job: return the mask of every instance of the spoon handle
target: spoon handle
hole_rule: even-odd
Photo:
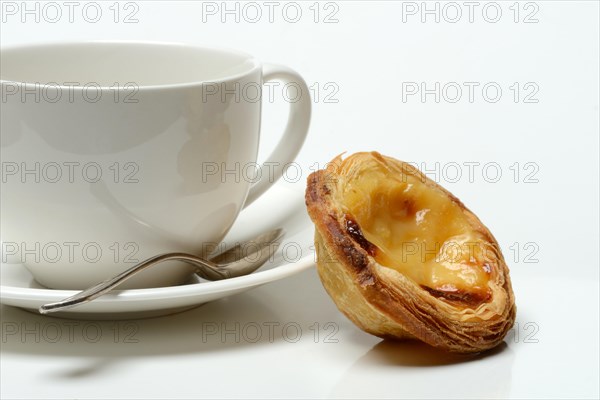
[[[39,312],[43,314],[59,311],[71,308],[81,304],[89,302],[101,296],[139,272],[145,269],[162,262],[172,260],[184,261],[200,268],[196,271],[200,276],[214,280],[224,279],[230,277],[226,270],[220,270],[218,265],[184,253],[168,253],[155,256],[143,261],[119,274],[58,302],[45,304],[39,308]]]

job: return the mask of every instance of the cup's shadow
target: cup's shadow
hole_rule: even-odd
[[[307,213],[304,202],[303,191],[290,191],[289,196],[283,204],[276,209],[272,209],[271,204],[260,197],[255,203],[251,204],[248,208],[249,211],[242,211],[232,228],[233,231],[238,226],[254,225],[258,218],[262,224],[272,227],[284,227],[286,237],[292,237],[299,232],[297,229],[290,229],[290,227],[301,228],[312,225]],[[255,232],[250,232],[245,236],[236,237],[236,240],[241,241],[249,240]],[[229,239],[226,235],[225,240]]]
[[[51,378],[74,379],[97,374],[128,358],[164,355],[201,353],[232,350],[247,346],[261,346],[269,343],[269,337],[262,337],[257,341],[252,343],[245,340],[238,340],[233,336],[240,333],[240,328],[234,327],[235,322],[242,326],[246,324],[280,320],[276,313],[252,295],[244,293],[239,295],[209,303],[189,311],[164,317],[127,321],[88,321],[68,320],[34,314],[17,308],[2,306],[2,327],[16,326],[18,332],[14,334],[4,331],[5,340],[2,346],[2,353],[16,353],[49,357],[73,357],[81,362],[76,361],[66,369],[50,369],[47,373]],[[222,329],[234,330],[236,333],[223,337]],[[55,342],[58,330],[62,332],[59,340]]]
[[[64,319],[42,315],[3,305],[0,309],[3,335],[1,347],[2,355],[19,355],[74,360],[65,368],[48,368],[42,375],[55,379],[74,379],[89,375],[101,374],[116,365],[127,360],[160,356],[204,354],[238,351],[248,347],[268,346],[283,341],[282,327],[286,322],[294,321],[303,326],[309,326],[314,320],[332,312],[331,307],[321,306],[327,299],[323,292],[314,288],[320,284],[314,270],[309,270],[288,279],[260,288],[211,302],[191,310],[163,317],[120,321],[101,320],[97,321]],[[294,291],[295,287],[303,287],[318,294],[308,299],[304,292]],[[272,335],[268,327],[273,325],[277,325]]]
[[[206,304],[192,310],[164,317],[127,321],[91,321],[69,320],[35,314],[16,308],[5,306],[1,308],[3,332],[2,352],[49,357],[74,358],[74,362],[67,368],[48,369],[46,375],[53,379],[78,379],[86,376],[101,374],[106,370],[127,359],[165,355],[202,353],[220,351],[230,351],[249,346],[263,346],[282,337],[262,335],[258,341],[249,341],[239,337],[243,332],[241,328],[249,324],[262,324],[266,322],[280,321],[282,317],[277,315],[272,309],[248,292],[239,295]],[[61,338],[55,342],[58,330]]]
[[[2,306],[2,323],[4,327],[2,349],[6,353],[14,353],[66,357],[72,356],[114,358],[137,357],[172,354],[188,354],[196,352],[223,351],[250,345],[256,346],[268,343],[270,339],[265,336],[254,342],[236,339],[233,334],[223,337],[222,330],[235,330],[239,336],[241,328],[237,329],[235,323],[242,327],[248,324],[259,324],[280,319],[276,312],[250,293],[244,293],[205,304],[191,310],[163,317],[134,320],[113,321],[109,320],[69,320],[46,316],[7,306]]]

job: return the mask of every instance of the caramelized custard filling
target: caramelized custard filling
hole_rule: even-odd
[[[346,208],[346,232],[381,265],[394,269],[411,279],[434,296],[447,300],[475,304],[488,300],[491,296],[488,285],[489,279],[496,270],[496,260],[495,253],[484,236],[473,229],[460,206],[441,190],[426,185],[421,178],[406,171],[389,170],[386,164],[373,164],[346,179],[342,189],[342,202]]]

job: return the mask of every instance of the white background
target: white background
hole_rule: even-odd
[[[2,341],[2,397],[353,397],[598,397],[598,274],[599,2],[586,1],[488,2],[478,2],[471,17],[465,3],[427,2],[429,10],[439,6],[439,23],[434,14],[422,14],[423,3],[398,1],[298,2],[303,15],[294,24],[295,11],[279,1],[269,22],[268,4],[256,2],[263,16],[253,24],[256,8],[229,1],[226,7],[239,10],[238,14],[222,14],[223,2],[156,1],[120,3],[117,23],[112,2],[99,2],[103,15],[96,24],[85,21],[82,1],[69,22],[68,7],[57,1],[63,17],[53,24],[54,10],[43,16],[44,2],[26,2],[29,8],[40,7],[38,15],[22,15],[23,3],[2,1],[3,11],[15,4],[19,9],[15,15],[2,13],[1,46],[46,41],[105,39],[172,41],[242,49],[265,61],[287,64],[303,75],[315,94],[310,134],[298,158],[304,178],[294,184],[302,191],[304,179],[314,164],[322,165],[339,153],[372,150],[417,164],[470,207],[495,234],[509,262],[517,300],[521,336],[507,339],[508,345],[492,356],[467,362],[415,345],[393,345],[362,333],[340,315],[322,289],[314,270],[177,316],[139,322],[139,344],[96,347],[84,342],[66,345]],[[335,345],[305,338],[298,343],[202,343],[197,341],[200,320],[299,322],[306,330],[313,323],[335,322],[339,328]],[[273,149],[286,117],[284,101],[264,104],[262,159]],[[434,95],[407,95],[406,90],[422,84],[432,90],[437,82],[447,89],[436,103]],[[4,306],[2,321],[50,321]],[[486,83],[503,90],[495,103],[495,91],[481,92]],[[471,102],[465,81],[476,85]],[[454,102],[456,84],[462,88],[462,97]],[[136,24],[122,21],[133,10]],[[457,7],[463,16],[453,24]],[[503,14],[494,24],[498,7]],[[205,12],[218,7],[216,15]]]

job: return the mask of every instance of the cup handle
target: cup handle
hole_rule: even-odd
[[[286,127],[282,137],[276,147],[261,167],[261,171],[266,171],[265,166],[273,166],[272,170],[273,174],[262,174],[260,178],[251,188],[244,204],[244,208],[253,202],[271,187],[285,171],[286,164],[291,163],[299,152],[307,135],[310,121],[311,111],[311,102],[309,90],[303,78],[293,70],[284,66],[272,64],[265,64],[263,67],[263,83],[269,81],[276,80],[280,80],[288,84],[294,84],[299,91],[296,102],[290,102],[290,111]],[[269,179],[275,177],[275,179]]]

